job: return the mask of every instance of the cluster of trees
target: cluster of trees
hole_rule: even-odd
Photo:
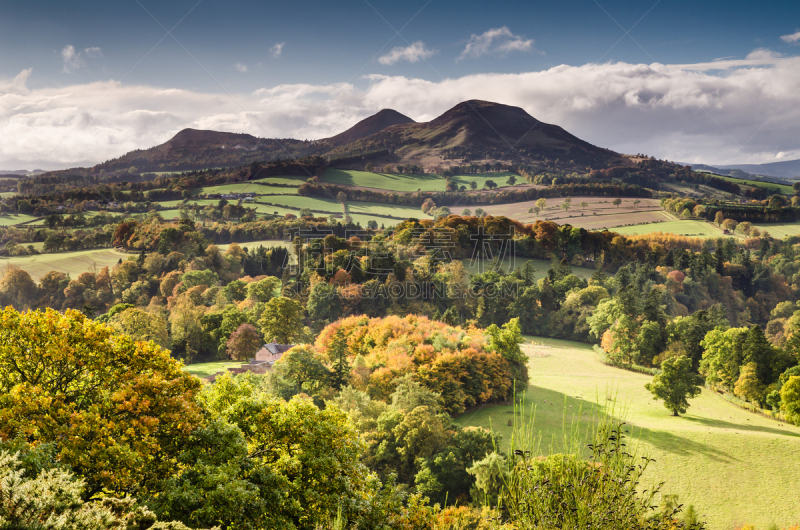
[[[621,428],[602,427],[598,434],[593,459],[585,463],[576,455],[558,455],[531,465],[528,448],[515,450],[512,459],[497,451],[499,437],[481,428],[460,429],[443,410],[441,397],[409,374],[399,380],[387,400],[377,400],[349,385],[321,403],[300,392],[285,400],[286,383],[295,373],[292,359],[277,364],[289,367],[266,375],[223,376],[205,387],[153,342],[137,342],[75,311],[19,313],[9,308],[0,313],[0,467],[4,494],[0,498],[0,519],[14,528],[53,527],[69,529],[134,528],[157,530],[199,528],[314,530],[321,528],[427,529],[456,527],[489,530],[532,527],[531,511],[524,508],[527,499],[536,503],[535,520],[558,521],[570,517],[596,528],[625,528],[658,529],[703,527],[679,519],[678,510],[668,509],[654,515],[649,508],[653,497],[635,492],[634,456],[624,452]],[[331,330],[328,350],[336,350],[340,330]],[[546,495],[530,494],[536,485],[552,483]],[[588,486],[571,491],[568,504],[564,495],[569,482]],[[602,510],[573,509],[601,504]],[[498,501],[509,509],[497,509]]]

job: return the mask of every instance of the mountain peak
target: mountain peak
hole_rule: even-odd
[[[359,140],[380,132],[389,127],[402,124],[415,123],[414,120],[392,109],[382,109],[379,112],[360,121],[352,127],[339,134],[327,139],[326,143],[336,146]]]

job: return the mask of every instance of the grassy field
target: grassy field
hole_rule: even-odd
[[[774,523],[784,527],[800,522],[800,508],[796,495],[800,488],[800,429],[740,409],[707,389],[692,401],[687,414],[674,418],[660,402],[654,401],[644,386],[652,377],[607,366],[601,363],[589,345],[557,340],[534,338],[535,345],[528,345],[530,384],[525,395],[526,413],[535,412],[534,428],[542,438],[542,452],[558,451],[565,425],[590,426],[590,412],[599,405],[606,411],[616,410],[629,426],[632,437],[640,442],[640,451],[657,460],[648,470],[648,482],[665,481],[662,494],[679,494],[679,502],[692,505],[705,516],[711,530],[725,530],[747,522],[763,529]],[[463,426],[491,427],[502,434],[504,445],[510,440],[512,428],[506,424],[513,416],[513,406],[488,406],[460,416],[456,421]],[[629,448],[637,444],[629,440]]]
[[[251,182],[254,182],[265,185],[274,184],[289,184],[299,186],[307,181],[309,177],[301,176],[275,176],[273,177],[267,177],[263,178],[255,179]]]
[[[714,174],[717,178],[743,185],[763,188],[779,194],[793,195],[794,193],[792,186],[784,185],[761,181],[741,179],[733,177],[718,175]]]
[[[197,194],[222,193],[220,194],[235,193],[275,194],[288,195],[296,194],[296,188],[292,188],[280,186],[270,186],[267,182],[255,181],[242,183],[227,184],[202,188],[197,190]]]
[[[0,216],[0,226],[8,226],[26,223],[33,221],[36,217],[24,214],[16,214],[2,213]]]
[[[29,273],[36,282],[48,272],[53,271],[62,272],[68,274],[73,278],[77,277],[80,273],[99,269],[105,266],[113,267],[120,259],[125,260],[133,255],[120,252],[113,249],[99,249],[95,250],[88,250],[28,256],[21,256],[8,258],[0,257],[0,269],[8,265],[18,266]]]
[[[376,173],[352,170],[327,169],[322,177],[322,181],[343,185],[358,186],[400,192],[431,191],[445,191],[445,179],[439,175],[429,174],[400,174]],[[492,180],[500,186],[506,186],[508,177],[514,175],[518,184],[524,182],[521,176],[508,172],[499,172],[470,175],[457,175],[452,178],[459,186],[463,185],[470,189],[469,183],[474,180],[480,190],[487,180]]]
[[[15,194],[17,193],[12,191],[10,192],[0,192],[0,198],[5,198],[13,196],[17,195]]]
[[[415,175],[376,173],[363,171],[349,170],[327,169],[322,176],[323,181],[336,184],[366,187],[399,192],[411,192],[419,190],[426,191],[444,191],[445,181],[443,177],[437,175],[427,174]]]
[[[715,225],[707,222],[694,220],[676,220],[658,223],[613,228],[613,231],[625,235],[635,235],[659,232],[669,233],[694,237],[703,237],[710,238],[725,237],[722,230]]]
[[[595,230],[637,223],[647,223],[675,219],[660,207],[658,199],[638,199],[639,203],[634,206],[635,199],[625,198],[619,207],[613,205],[613,198],[601,197],[571,197],[570,209],[566,211],[560,206],[564,203],[564,198],[548,198],[546,204],[546,208],[538,213],[528,211],[535,207],[536,201],[528,201],[506,204],[470,206],[470,210],[474,214],[476,208],[481,208],[491,215],[500,215],[515,219],[527,224],[539,220],[551,220],[560,224],[570,224],[578,227]],[[455,213],[462,213],[462,208],[450,208]],[[588,205],[584,208],[579,205],[584,202]]]
[[[796,223],[763,224],[753,225],[754,227],[759,229],[762,233],[766,231],[773,237],[780,239],[782,239],[788,236],[795,236],[800,235],[800,223],[796,222]]]
[[[192,364],[184,366],[184,370],[193,375],[203,378],[208,377],[219,372],[225,372],[230,367],[238,367],[246,363],[238,361],[224,361],[220,362],[215,362]]]

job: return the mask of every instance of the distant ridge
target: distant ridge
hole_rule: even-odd
[[[360,121],[352,127],[341,133],[322,141],[332,146],[338,146],[362,139],[382,131],[390,126],[411,123],[415,123],[414,120],[392,109],[384,109],[367,118]]]
[[[229,147],[244,146],[254,146],[259,139],[249,134],[222,132],[210,130],[200,130],[188,128],[180,131],[168,141],[158,147],[165,149],[187,149],[199,147],[224,146]]]
[[[470,100],[458,104],[430,122],[393,125],[379,132],[336,148],[333,153],[340,154],[376,151],[388,147],[399,160],[427,165],[444,163],[448,160],[463,158],[472,160],[491,159],[541,160],[545,158],[573,160],[583,166],[605,166],[610,162],[625,165],[625,161],[619,154],[597,147],[574,136],[558,126],[541,122],[530,115],[522,108],[480,100]]]
[[[75,168],[87,173],[128,171],[134,173],[181,171],[248,165],[258,162],[295,159],[313,155],[326,157],[339,167],[364,168],[368,160],[375,165],[416,164],[427,168],[486,162],[517,163],[584,171],[588,168],[604,168],[631,164],[624,157],[612,151],[598,147],[576,137],[559,126],[541,122],[519,107],[479,100],[470,100],[458,104],[431,121],[420,123],[392,109],[384,109],[332,137],[313,141],[259,138],[249,134],[223,132],[210,130],[184,129],[162,144],[146,149],[136,150],[88,169]]]

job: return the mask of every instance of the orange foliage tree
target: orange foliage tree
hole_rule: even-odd
[[[513,378],[510,364],[501,354],[490,349],[483,330],[475,328],[462,329],[420,316],[410,315],[404,318],[395,316],[371,319],[365,316],[352,316],[330,325],[321,332],[316,343],[317,350],[326,354],[339,330],[343,332],[352,361],[359,354],[369,372],[368,378],[363,372],[352,378],[353,385],[368,392],[374,399],[387,400],[395,389],[399,377],[411,373],[429,389],[440,394],[446,410],[452,414],[461,413],[469,407],[488,402],[507,399],[513,390]]]

